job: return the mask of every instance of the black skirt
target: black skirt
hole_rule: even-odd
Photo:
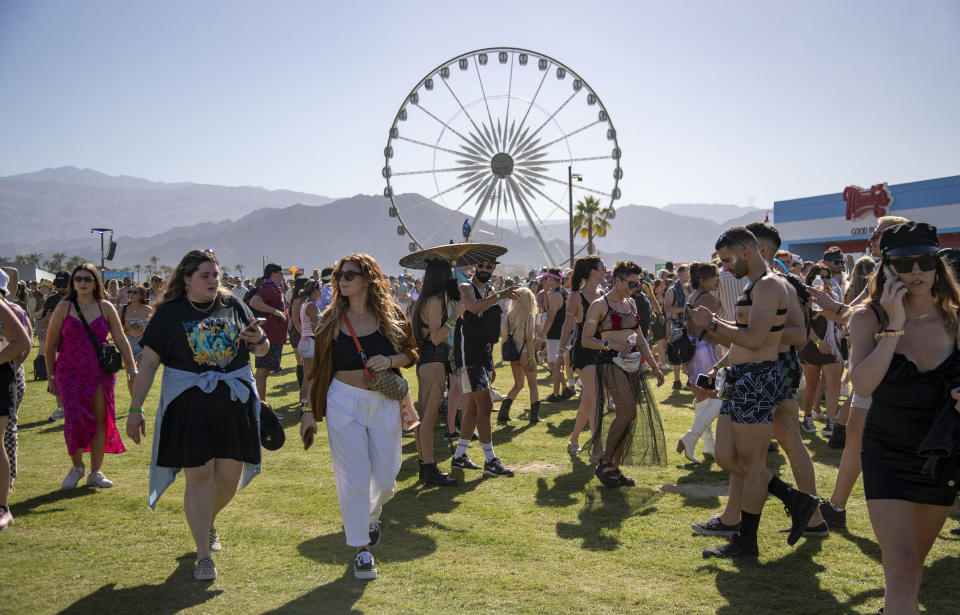
[[[252,391],[246,403],[231,399],[229,386],[222,382],[208,395],[195,386],[186,390],[168,405],[163,418],[158,448],[157,465],[163,467],[198,467],[215,458],[225,458],[253,464],[261,463],[259,436],[254,409],[255,395]]]

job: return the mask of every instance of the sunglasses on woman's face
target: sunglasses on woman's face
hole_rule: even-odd
[[[913,271],[914,263],[918,263],[921,271],[930,271],[936,269],[939,258],[938,254],[934,253],[922,254],[924,255],[914,256],[888,257],[887,261],[894,269],[898,273],[909,273]]]
[[[624,280],[626,283],[629,289],[635,289],[642,286],[642,282],[636,281],[628,281]]]
[[[354,279],[363,275],[359,272],[353,271],[338,271],[334,276],[338,282],[344,279],[349,282],[354,280]]]
[[[91,276],[74,276],[74,283],[93,283],[95,279]]]

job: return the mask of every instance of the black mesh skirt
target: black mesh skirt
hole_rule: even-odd
[[[163,467],[198,467],[215,458],[225,458],[253,464],[258,464],[261,460],[258,430],[254,411],[255,393],[251,393],[246,403],[231,399],[229,387],[221,381],[214,391],[208,394],[195,387],[186,390],[168,405],[163,418],[158,449],[157,465]]]

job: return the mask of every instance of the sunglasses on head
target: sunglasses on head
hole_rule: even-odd
[[[909,256],[887,257],[887,261],[894,269],[898,273],[909,273],[913,271],[914,263],[918,263],[921,271],[930,271],[936,269],[939,258],[938,253],[930,253],[917,256]]]
[[[87,275],[74,275],[74,283],[91,283],[95,281],[94,277]]]
[[[349,282],[353,280],[358,277],[362,277],[362,273],[354,271],[339,271],[333,275],[338,282],[344,279]]]
[[[724,243],[731,242],[738,244],[744,249],[748,249],[746,245],[741,241],[734,238],[726,234],[722,234],[718,242],[722,244]]]

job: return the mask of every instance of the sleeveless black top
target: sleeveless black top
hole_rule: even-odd
[[[562,288],[550,292],[560,292],[562,299],[561,307],[557,312],[552,323],[550,328],[545,335],[546,339],[561,339],[562,327],[565,319],[566,311],[566,303],[568,296],[567,291]]]

